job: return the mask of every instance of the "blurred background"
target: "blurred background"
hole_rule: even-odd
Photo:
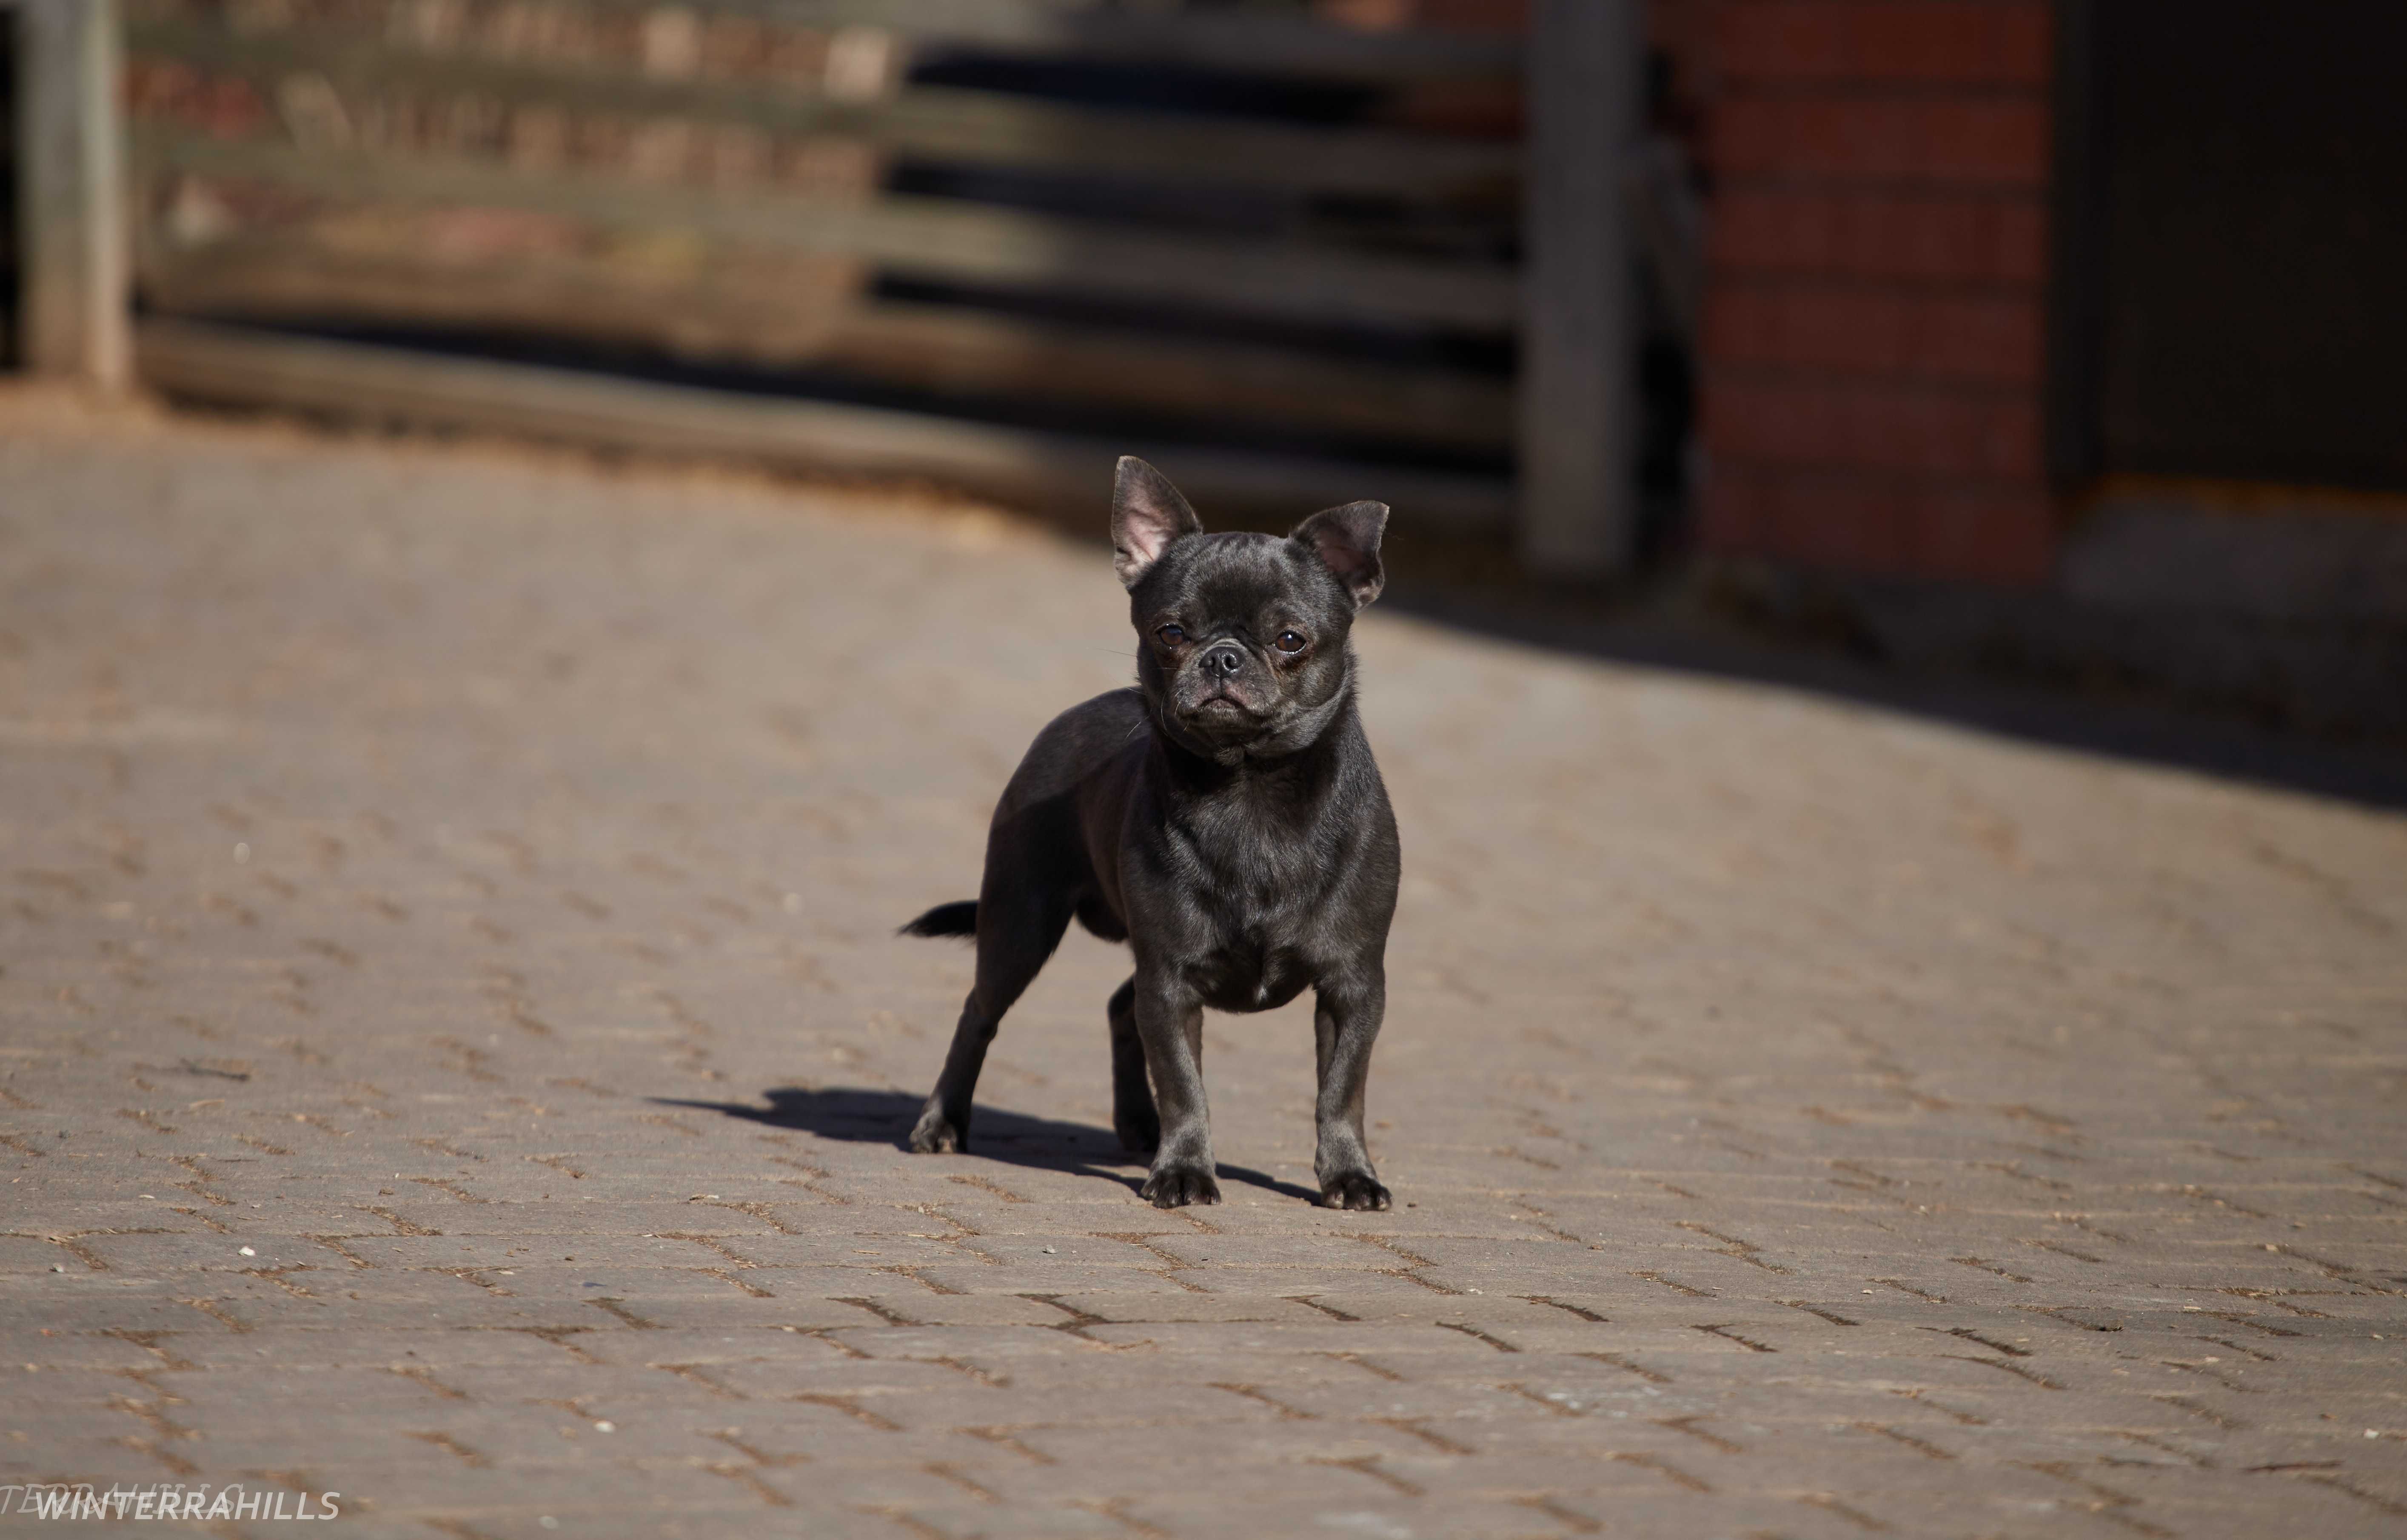
[[[1499,626],[1734,631],[1776,647],[2189,702],[2318,734],[2407,742],[2407,7],[2351,0],[2299,7],[2208,0],[0,0],[0,262],[7,366],[208,403],[758,461],[815,474],[918,479],[1090,526],[1112,455],[1145,453],[1220,516],[1269,524],[1366,494],[1396,505],[1401,592],[1434,610]]]

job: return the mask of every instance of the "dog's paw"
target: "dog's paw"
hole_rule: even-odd
[[[1323,1184],[1318,1202],[1320,1207],[1353,1210],[1388,1210],[1393,1206],[1390,1191],[1366,1172],[1345,1172],[1333,1177]]]
[[[942,1108],[931,1104],[923,1112],[910,1135],[909,1149],[916,1153],[939,1153],[961,1152],[967,1149],[965,1128],[947,1116]]]
[[[1144,1185],[1141,1194],[1158,1208],[1168,1208],[1195,1205],[1218,1205],[1222,1199],[1215,1178],[1209,1170],[1198,1166],[1177,1164],[1155,1167]]]
[[[1158,1149],[1161,1137],[1161,1125],[1157,1110],[1148,1096],[1143,1103],[1116,1107],[1114,1116],[1114,1128],[1122,1151],[1135,1154],[1150,1155]]]

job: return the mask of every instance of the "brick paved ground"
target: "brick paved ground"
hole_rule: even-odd
[[[707,477],[104,416],[23,396],[0,400],[0,1479],[233,1481],[343,1494],[342,1534],[966,1536],[2347,1536],[2407,1529],[2407,818],[2006,742],[1795,695],[1546,657],[1375,614],[1363,629],[1368,712],[1408,852],[1372,1109],[1393,1214],[1310,1208],[1310,1025],[1302,1007],[1205,1027],[1227,1205],[1158,1213],[1109,1137],[1104,1007],[1122,954],[1076,936],[1006,1026],[984,1084],[977,1155],[913,1158],[897,1148],[966,983],[964,951],[890,937],[901,918],[972,890],[990,798],[1047,714],[1127,675],[1123,607],[1103,553],[987,520]]]

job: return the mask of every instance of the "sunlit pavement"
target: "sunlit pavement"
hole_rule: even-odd
[[[1157,1212],[1110,1136],[1104,1006],[1126,954],[1076,935],[1003,1028],[965,1157],[901,1151],[968,978],[964,950],[891,938],[900,920],[975,890],[986,812],[1021,747],[1049,714],[1129,675],[1130,632],[1106,553],[973,513],[709,474],[175,420],[0,397],[0,1482],[209,1490],[337,1499],[339,1534],[1040,1536],[2372,1536],[2407,1523],[2407,817],[2016,742],[1796,694],[1544,655],[1374,612],[1360,629],[1367,719],[1398,807],[1407,860],[1371,1110],[1391,1214],[1313,1208],[1308,1008],[1206,1022],[1222,1207]],[[283,1533],[253,1505],[215,1533]]]

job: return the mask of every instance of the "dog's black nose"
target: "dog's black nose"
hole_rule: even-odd
[[[1201,667],[1208,673],[1232,677],[1243,669],[1245,658],[1243,651],[1234,643],[1224,642],[1210,648],[1200,660]]]

